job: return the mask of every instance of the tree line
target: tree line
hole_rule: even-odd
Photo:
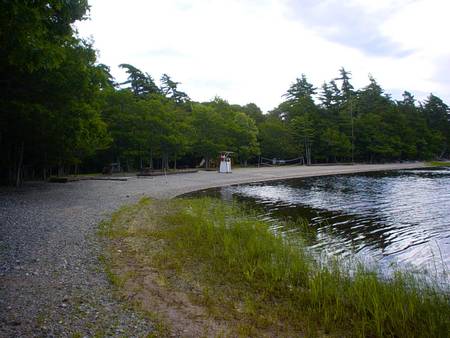
[[[424,160],[448,156],[450,143],[450,109],[439,97],[432,94],[423,102],[417,102],[409,91],[405,91],[402,96],[402,100],[395,100],[385,92],[373,77],[369,75],[369,85],[356,91],[351,83],[351,73],[341,67],[338,77],[322,85],[320,89],[314,88],[304,74],[293,83],[284,96],[284,101],[266,116],[263,122],[259,124],[261,152],[269,156],[280,157],[280,150],[285,149],[281,156],[292,157],[300,154],[305,157],[306,163],[347,161],[372,162],[409,160]],[[284,141],[280,148],[280,140]]]
[[[266,115],[253,102],[243,106],[229,103],[218,96],[209,102],[195,102],[179,88],[179,83],[165,73],[158,86],[151,75],[129,64],[120,65],[127,73],[128,79],[120,84],[111,76],[108,66],[97,63],[96,54],[91,43],[78,37],[72,25],[75,21],[84,19],[89,6],[86,0],[0,2],[0,148],[0,176],[3,183],[19,185],[24,178],[44,179],[51,175],[61,175],[86,171],[99,171],[106,163],[117,162],[125,169],[194,167],[202,163],[207,167],[215,161],[220,150],[234,151],[235,160],[244,165],[258,162],[258,156],[283,159],[299,157],[307,164],[327,162],[420,160],[447,157],[450,141],[449,107],[439,98],[432,94],[423,102],[417,102],[411,93],[404,91],[403,100],[393,100],[371,76],[367,87],[357,90],[351,85],[351,73],[343,68],[339,70],[339,76],[317,89],[302,75],[288,88],[279,105]]]
[[[210,102],[200,103],[192,101],[187,94],[179,90],[178,83],[165,73],[162,77],[160,86],[155,85],[154,78],[129,64],[122,64],[128,75],[128,80],[118,85],[110,75],[108,80],[112,85],[102,92],[103,104],[101,114],[103,119],[107,124],[111,142],[109,147],[100,154],[100,158],[121,163],[126,170],[158,167],[163,169],[176,168],[179,160],[183,165],[194,166],[203,159],[207,168],[211,161],[217,158],[219,151],[228,150],[234,151],[238,160],[245,164],[249,158],[259,153],[258,132],[255,121],[246,112],[256,108],[261,115],[261,111],[254,105],[241,106],[231,105],[222,99],[216,98]]]

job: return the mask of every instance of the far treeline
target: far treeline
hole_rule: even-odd
[[[179,90],[179,83],[166,74],[162,76],[159,87],[150,75],[128,64],[119,65],[128,73],[128,81],[119,84],[110,74],[108,66],[96,63],[96,54],[91,43],[78,37],[73,27],[74,22],[84,19],[89,7],[86,0],[71,1],[54,0],[50,1],[4,1],[0,2],[0,163],[0,180],[4,183],[19,185],[25,179],[44,179],[49,176],[100,170],[109,163],[119,163],[125,169],[192,167],[204,162],[206,166],[217,160],[218,152],[224,150],[234,151],[235,160],[242,165],[258,162],[259,157],[283,159],[301,158],[304,164],[338,162],[371,162],[438,159],[449,156],[450,136],[449,107],[438,97],[432,94],[423,102],[417,102],[411,93],[405,91],[401,101],[393,100],[371,76],[367,87],[357,90],[351,85],[351,73],[342,68],[337,78],[317,89],[303,75],[295,81],[287,91],[278,107],[265,115],[253,102],[244,106],[230,104],[219,97],[209,102],[193,102],[186,93]]]

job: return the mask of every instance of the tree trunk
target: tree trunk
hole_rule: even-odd
[[[18,152],[18,158],[16,172],[16,183],[15,181],[16,187],[19,187],[22,183],[22,179],[23,163],[24,147],[24,143],[23,140],[19,147]]]
[[[441,152],[440,157],[439,155],[439,159],[442,159],[444,156],[447,150],[447,149],[446,145]]]
[[[152,171],[153,169],[153,152],[154,151],[150,150],[149,167]]]
[[[64,174],[64,167],[61,162],[60,160],[58,166],[57,174],[58,178],[59,176],[63,176]]]
[[[8,163],[8,172],[7,183],[11,185],[15,184],[14,183],[14,168],[12,152],[13,152],[11,145],[7,147],[8,150],[6,163]]]
[[[169,169],[169,157],[167,153],[163,153],[162,160],[162,170],[165,171]]]
[[[305,142],[305,152],[307,165],[311,165],[311,145],[309,141],[307,139]]]

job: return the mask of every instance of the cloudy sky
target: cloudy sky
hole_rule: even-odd
[[[373,75],[387,92],[398,98],[404,90],[410,91],[420,100],[432,92],[450,103],[450,44],[447,39],[450,32],[450,0],[193,0],[90,0],[90,19],[77,25],[81,37],[92,37],[99,54],[99,61],[110,66],[113,74],[119,80],[123,80],[126,75],[116,66],[121,63],[129,63],[150,74],[158,81],[164,72],[183,84],[179,87],[196,101],[207,101],[217,95],[233,103],[243,104],[254,102],[266,111],[275,107],[292,82],[304,72],[315,87],[338,76],[338,68],[343,66],[352,72],[354,87],[359,88],[368,84],[368,74]]]

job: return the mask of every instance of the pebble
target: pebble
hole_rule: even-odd
[[[39,183],[27,184],[19,190],[6,188],[0,190],[0,213],[1,217],[0,238],[6,250],[0,250],[0,274],[2,278],[0,293],[0,308],[8,311],[0,310],[0,337],[69,337],[75,332],[82,336],[91,337],[97,332],[102,332],[120,323],[120,336],[140,337],[149,335],[154,329],[151,321],[122,306],[119,300],[114,298],[112,288],[97,257],[102,253],[103,247],[97,235],[97,224],[110,213],[126,203],[130,203],[130,194],[126,193],[128,187],[117,182],[105,181],[83,181],[58,185]],[[135,180],[136,188],[142,189],[142,183]],[[23,271],[22,279],[17,278],[18,271]],[[20,322],[10,318],[21,318]],[[42,326],[44,320],[46,327]]]

